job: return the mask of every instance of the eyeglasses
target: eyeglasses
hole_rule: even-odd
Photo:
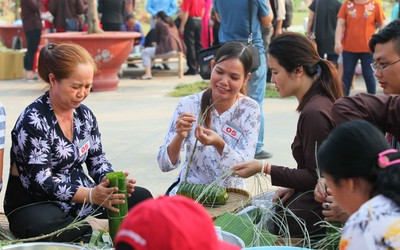
[[[383,65],[379,64],[376,62],[370,64],[371,67],[374,72],[379,71],[379,72],[383,72],[384,69],[390,66],[399,62],[400,62],[400,60],[397,60],[397,61],[387,64]]]

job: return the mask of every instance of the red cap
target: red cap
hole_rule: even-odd
[[[149,199],[142,202],[129,211],[127,218],[123,221],[116,235],[115,246],[121,242],[127,243],[136,250],[205,250],[239,250],[240,247],[221,241],[218,239],[212,219],[206,210],[199,204],[184,196],[177,195],[175,196],[162,196],[156,199]]]

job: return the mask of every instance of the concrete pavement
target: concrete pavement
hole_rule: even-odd
[[[156,196],[163,194],[178,174],[178,170],[166,173],[160,171],[156,160],[158,149],[162,142],[177,103],[182,98],[169,97],[168,93],[179,83],[190,83],[201,80],[200,76],[186,76],[182,79],[178,78],[173,68],[171,71],[155,72],[152,80],[133,80],[129,78],[141,75],[144,71],[128,69],[124,74],[117,90],[106,92],[92,92],[84,102],[94,113],[98,120],[104,149],[108,158],[116,169],[130,172],[137,180],[137,185],[146,187]],[[297,106],[297,99],[266,99],[264,105],[266,118],[265,131],[265,150],[272,152],[274,156],[269,162],[290,167],[296,167],[295,162],[292,158],[290,148],[295,132],[298,115],[295,110]],[[15,80],[0,80],[0,101],[5,107],[7,115],[7,131],[4,166],[3,181],[6,185],[9,172],[9,153],[11,141],[10,133],[18,116],[25,107],[47,90],[47,84],[40,82],[26,82],[22,79]],[[247,180],[249,191],[253,191],[257,188],[252,177]],[[365,91],[365,87],[362,81],[358,78],[355,91]],[[5,191],[4,187],[0,197],[0,204],[2,204]],[[0,212],[4,208],[0,206]]]

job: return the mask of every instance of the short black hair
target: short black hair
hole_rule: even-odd
[[[369,47],[372,52],[375,52],[375,48],[376,44],[382,44],[387,42],[393,40],[394,44],[394,48],[396,52],[400,55],[400,21],[399,19],[395,19],[382,29],[372,36],[369,42]]]

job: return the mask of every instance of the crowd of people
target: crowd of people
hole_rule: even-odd
[[[211,14],[219,24],[218,41],[223,44],[211,62],[210,86],[205,90],[183,98],[177,105],[157,156],[160,169],[165,172],[180,168],[180,172],[166,192],[167,197],[152,199],[151,191],[136,185],[136,181],[126,171],[129,214],[116,237],[117,249],[159,249],[159,237],[182,229],[174,224],[179,221],[185,230],[182,237],[194,237],[199,224],[204,224],[210,237],[197,237],[197,249],[210,249],[207,244],[212,244],[220,249],[236,249],[236,247],[218,242],[210,218],[202,207],[175,194],[183,182],[211,185],[228,171],[233,173],[219,181],[220,186],[246,189],[245,178],[258,174],[270,176],[273,185],[281,187],[274,192],[273,202],[281,204],[274,213],[285,217],[290,237],[301,237],[305,231],[297,221],[301,220],[310,236],[321,236],[326,232],[319,222],[323,220],[343,222],[340,249],[400,249],[399,223],[400,219],[399,181],[400,177],[400,133],[397,126],[400,121],[400,20],[395,20],[386,25],[381,3],[373,0],[348,0],[344,2],[315,0],[310,4],[310,18],[306,35],[281,29],[284,18],[283,1],[252,0],[252,14],[247,2],[226,0],[202,1],[182,0],[178,26],[171,17],[179,11],[177,1],[147,1],[154,36],[140,41],[143,45],[153,38],[154,44],[142,50],[145,73],[140,79],[151,79],[151,59],[154,55],[186,52],[188,69],[185,75],[195,75],[198,71],[198,54],[202,47],[211,46],[211,30],[206,26],[207,40],[202,39],[204,10]],[[19,238],[28,238],[50,233],[62,228],[78,218],[85,218],[96,211],[100,218],[107,218],[107,210],[118,211],[113,205],[124,203],[124,198],[105,176],[114,170],[103,151],[98,123],[93,112],[82,103],[89,94],[97,65],[88,52],[77,44],[50,44],[41,48],[38,63],[38,76],[49,85],[46,92],[22,111],[11,132],[10,173],[5,193],[4,208],[12,233]],[[282,98],[293,96],[297,99],[299,116],[291,153],[297,164],[294,169],[265,161],[273,155],[263,150],[265,122],[263,104],[267,80],[267,71],[271,71],[271,80]],[[31,80],[36,78],[32,71],[34,54],[40,41],[42,23],[40,19],[41,1],[21,0],[22,19],[28,43],[24,60],[25,78]],[[127,2],[99,0],[98,6],[104,31],[141,30],[133,14],[127,12]],[[46,7],[54,16],[53,26],[59,32],[67,31],[69,14],[78,20],[87,8],[84,0],[64,1],[46,1]],[[90,240],[92,229],[89,224],[51,237],[45,240],[67,242]],[[349,96],[355,66],[360,59],[368,93]],[[241,41],[248,38],[250,33],[259,53],[261,66],[251,73],[253,54]],[[4,109],[0,103],[0,172],[2,176],[6,117]],[[165,221],[165,228],[141,226],[157,217]],[[178,249],[184,238],[170,237],[171,249]],[[385,94],[376,95],[376,78]],[[280,225],[275,225],[273,233],[282,234]],[[338,64],[343,64],[343,74],[338,73]],[[154,232],[158,234],[153,238],[148,235]],[[185,160],[181,160],[181,153],[185,153]],[[282,208],[293,211],[289,215]]]

